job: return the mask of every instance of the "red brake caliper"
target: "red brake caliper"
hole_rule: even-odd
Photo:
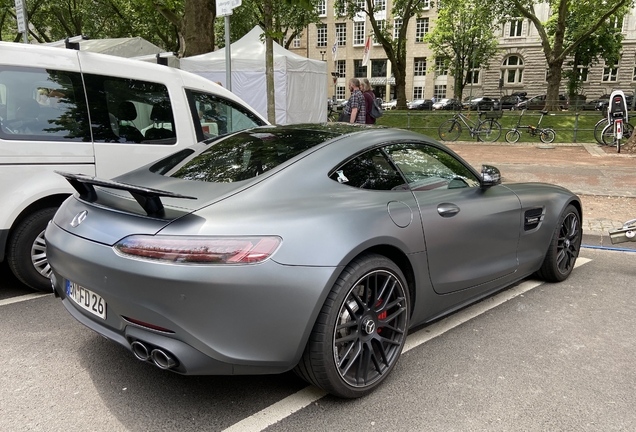
[[[382,320],[386,319],[387,315],[387,311],[386,310],[379,314],[377,319]],[[379,299],[375,306],[376,307],[377,307],[381,304],[383,300],[381,299]],[[380,326],[377,330],[378,335],[380,333],[381,333],[382,328]]]

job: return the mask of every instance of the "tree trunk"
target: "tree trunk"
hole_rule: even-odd
[[[214,22],[216,16],[215,3],[209,0],[186,0],[185,7],[182,30],[184,45],[182,49],[183,56],[189,56],[202,54],[210,52],[214,50],[215,44]]]
[[[397,103],[396,105],[396,109],[406,109],[406,95],[405,91],[406,85],[405,67],[403,62],[395,61],[397,62],[393,63],[395,68],[393,72],[395,79],[395,87]]]
[[[560,101],[559,96],[560,92],[561,74],[563,60],[558,60],[550,59],[548,65],[547,89],[546,104],[545,109],[549,111],[560,111],[564,101]]]

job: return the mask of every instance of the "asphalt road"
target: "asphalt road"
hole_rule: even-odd
[[[262,430],[259,421],[274,413],[274,422],[267,431],[331,431],[335,430],[422,431],[533,431],[538,430],[581,431],[636,431],[636,364],[636,253],[583,249],[580,257],[591,260],[578,267],[568,280],[558,285],[527,281],[500,294],[512,298],[494,307],[496,296],[410,334],[407,343],[413,342],[385,384],[365,399],[346,401],[319,394],[289,416],[285,403],[302,393],[317,393],[291,373],[274,376],[229,377],[183,377],[137,361],[127,349],[105,339],[75,321],[52,294],[9,304],[9,299],[19,300],[32,292],[14,280],[3,264],[0,268],[0,431],[220,431],[237,424],[236,430]],[[521,286],[537,286],[519,294]]]

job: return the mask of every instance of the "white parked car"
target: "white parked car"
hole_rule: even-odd
[[[391,110],[396,109],[397,103],[397,99],[392,99],[392,100],[382,103],[382,105],[381,105],[383,110]]]
[[[0,42],[0,190],[0,261],[6,260],[17,278],[34,289],[46,290],[50,288],[44,229],[58,207],[73,191],[68,182],[54,171],[63,171],[108,179],[149,163],[204,139],[268,123],[265,119],[226,89],[202,77],[165,66],[94,53],[49,47]]]

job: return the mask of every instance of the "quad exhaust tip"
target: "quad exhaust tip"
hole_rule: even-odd
[[[134,355],[138,360],[145,361],[152,361],[155,365],[161,369],[167,370],[175,367],[178,363],[176,359],[172,357],[172,355],[159,348],[149,347],[144,343],[137,340],[131,343],[131,348]]]

